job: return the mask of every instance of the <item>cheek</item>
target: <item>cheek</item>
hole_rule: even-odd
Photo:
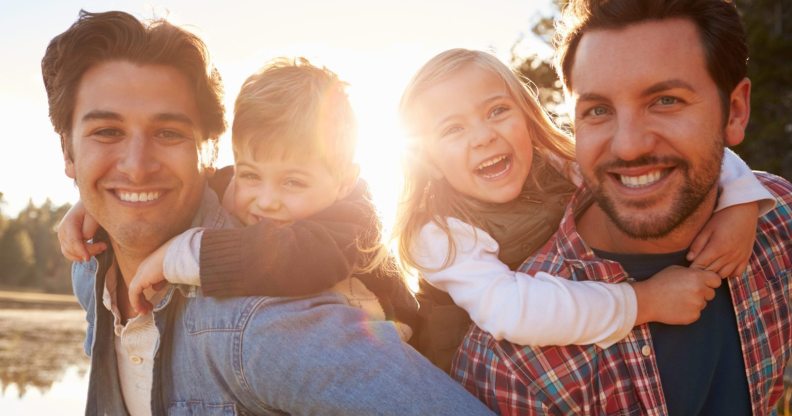
[[[466,154],[461,146],[445,145],[435,145],[430,149],[429,156],[429,160],[432,166],[439,170],[436,173],[441,175],[447,179],[452,179],[466,170]]]

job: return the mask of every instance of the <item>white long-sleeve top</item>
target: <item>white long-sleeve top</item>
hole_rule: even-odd
[[[475,324],[499,340],[505,339],[515,344],[541,346],[547,345],[594,344],[606,348],[626,336],[634,325],[637,314],[637,302],[634,291],[628,283],[614,284],[585,281],[572,281],[540,272],[533,276],[511,270],[498,259],[499,245],[487,232],[450,216],[446,219],[456,251],[453,259],[444,267],[449,251],[448,236],[436,223],[428,223],[422,228],[411,250],[417,264],[426,270],[422,276],[429,284],[448,293],[457,305],[466,310]],[[726,150],[719,183],[721,190],[716,211],[729,206],[750,202],[759,202],[761,216],[775,205],[775,199],[759,182],[745,163],[734,152]]]

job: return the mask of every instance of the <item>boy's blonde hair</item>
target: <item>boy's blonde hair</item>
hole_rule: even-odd
[[[511,96],[525,115],[528,128],[535,152],[562,160],[569,171],[574,160],[574,143],[569,135],[559,129],[552,121],[540,105],[533,90],[520,77],[494,56],[486,52],[463,49],[451,49],[437,55],[428,61],[413,77],[402,95],[399,112],[408,135],[408,149],[404,167],[405,179],[393,235],[398,241],[399,256],[404,267],[422,269],[411,254],[412,244],[423,226],[433,220],[448,236],[449,250],[444,267],[452,261],[455,255],[455,248],[445,217],[452,216],[475,226],[481,225],[475,216],[476,212],[468,197],[453,189],[444,181],[433,180],[428,168],[429,162],[425,140],[416,125],[415,103],[424,91],[452,76],[460,70],[473,65],[490,72],[502,79]]]
[[[347,84],[339,79],[335,73],[324,67],[316,67],[303,57],[293,58],[280,57],[273,60],[245,81],[236,100],[232,128],[232,142],[235,159],[242,151],[254,157],[296,159],[318,157],[326,164],[327,170],[339,180],[350,179],[350,175],[356,175],[354,157],[357,141],[357,125],[351,105],[345,91]],[[353,274],[369,273],[381,267],[387,267],[388,251],[380,240],[381,226],[376,217],[372,219],[371,232],[356,242],[360,257],[353,269]]]
[[[336,74],[326,68],[314,66],[304,57],[293,58],[277,58],[249,77],[244,83],[236,100],[232,130],[232,141],[235,158],[243,151],[253,156],[291,158],[318,157],[326,163],[328,169],[336,175],[347,174],[354,165],[353,159],[357,140],[356,120],[345,90],[347,84],[340,80]]]

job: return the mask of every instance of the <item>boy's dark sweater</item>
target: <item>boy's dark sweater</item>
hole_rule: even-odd
[[[358,278],[379,300],[388,319],[395,319],[415,328],[418,304],[391,259],[368,274],[352,274],[353,268],[365,255],[357,247],[370,247],[380,239],[379,221],[365,182],[361,179],[349,195],[322,211],[308,218],[284,225],[265,220],[253,225],[231,229],[206,229],[203,234],[200,253],[200,275],[202,291],[209,296],[304,296],[327,290],[339,282],[351,276]],[[209,184],[221,198],[233,175],[233,166],[219,170]]]

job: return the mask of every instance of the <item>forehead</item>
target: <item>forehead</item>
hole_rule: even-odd
[[[583,35],[577,48],[571,70],[571,91],[573,95],[592,92],[613,94],[633,87],[640,88],[671,79],[682,79],[692,85],[713,82],[707,70],[703,46],[695,24],[688,19],[674,18],[636,23],[620,29],[598,29],[587,32]]]
[[[187,116],[194,124],[200,121],[194,93],[185,76],[174,67],[159,65],[139,65],[124,61],[109,61],[92,66],[82,76],[76,94],[73,118],[78,121],[86,114],[94,111],[114,113],[126,121],[141,118],[153,118],[162,114],[173,114]]]
[[[459,68],[448,74],[418,94],[415,101],[416,105],[413,114],[424,127],[430,128],[448,118],[461,116],[470,111],[477,111],[480,106],[493,99],[510,97],[509,91],[505,83],[498,74],[472,63]]]
[[[328,164],[324,158],[312,152],[300,152],[293,148],[288,148],[278,145],[268,147],[264,146],[253,148],[246,146],[238,150],[235,156],[237,165],[243,164],[257,169],[282,172],[291,171],[302,171],[318,176],[332,176]]]

